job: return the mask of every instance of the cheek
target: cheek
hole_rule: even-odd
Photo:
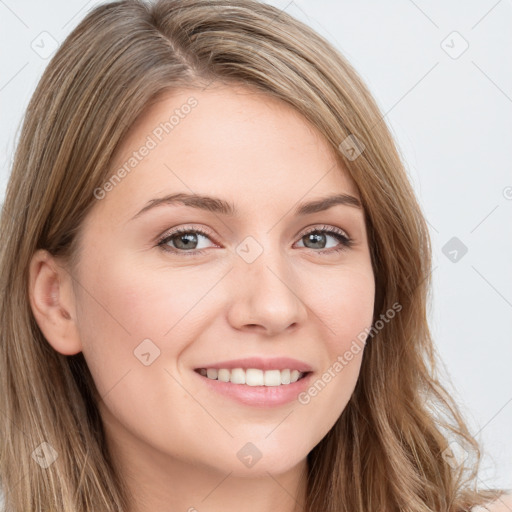
[[[311,412],[312,432],[325,434],[340,416],[348,403],[357,383],[360,371],[366,338],[372,323],[373,315],[375,287],[373,273],[370,268],[361,271],[348,269],[337,270],[328,277],[318,276],[316,283],[323,286],[315,287],[316,292],[309,294],[310,299],[309,306],[316,313],[322,326],[325,355],[323,367],[311,384],[297,399],[300,405]],[[313,414],[313,411],[323,411],[322,415]]]
[[[362,269],[338,269],[328,274],[324,273],[311,281],[316,283],[315,287],[309,287],[310,306],[322,322],[328,343],[331,356],[347,349],[353,339],[361,338],[361,333],[370,328],[372,322],[375,296],[375,285],[373,273],[370,267]]]
[[[79,294],[79,328],[85,357],[96,379],[99,390],[107,390],[134,365],[138,368],[141,364],[139,352],[145,347],[143,353],[149,350],[151,359],[165,354],[166,362],[175,360],[194,336],[194,322],[189,322],[201,307],[200,303],[219,276],[207,276],[191,267],[172,270],[168,268],[157,269],[141,265],[127,257],[118,254],[114,257],[88,254],[87,265],[81,268]]]

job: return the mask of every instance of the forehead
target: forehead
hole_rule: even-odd
[[[133,214],[149,200],[164,193],[181,192],[213,195],[223,197],[236,204],[241,203],[257,212],[258,208],[277,201],[283,204],[297,202],[303,197],[316,197],[335,192],[344,192],[358,197],[357,187],[336,156],[328,141],[299,113],[287,104],[277,99],[245,87],[222,86],[209,89],[182,89],[163,96],[142,114],[116,152],[110,171],[112,175],[124,168],[123,180],[109,191],[103,205],[127,210]]]

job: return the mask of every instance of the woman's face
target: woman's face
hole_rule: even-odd
[[[285,104],[242,88],[221,87],[200,92],[194,88],[173,94],[153,105],[138,121],[116,155],[109,183],[96,191],[98,199],[83,225],[80,259],[75,276],[75,312],[80,346],[102,398],[100,408],[110,439],[119,446],[137,446],[141,459],[150,456],[156,461],[178,460],[244,476],[282,472],[298,464],[335,424],[351,396],[359,374],[365,329],[371,327],[374,302],[374,279],[362,208],[350,203],[304,207],[308,203],[343,193],[359,199],[357,188],[336,161],[331,149],[300,115]],[[268,385],[286,381],[289,369],[310,369],[310,373],[296,383],[262,386],[214,381],[200,374],[199,369],[233,368],[274,369],[266,375]],[[218,372],[223,379],[256,378],[264,372]],[[161,200],[177,194],[187,195],[186,203]],[[258,358],[245,364],[234,361],[247,358]],[[346,246],[343,236],[352,239],[352,246]]]

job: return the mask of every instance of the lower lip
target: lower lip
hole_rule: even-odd
[[[240,384],[236,384],[210,379],[196,372],[194,372],[210,389],[243,404],[263,408],[274,407],[286,404],[298,399],[298,395],[307,388],[313,374],[312,372],[308,373],[301,379],[293,383],[276,386],[252,386]]]

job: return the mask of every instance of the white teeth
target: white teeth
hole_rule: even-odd
[[[263,386],[264,384],[264,373],[262,370],[258,369],[247,369],[245,373],[246,373],[246,384],[250,386]]]
[[[218,372],[217,379],[220,381],[225,382],[229,382],[230,380],[230,371],[226,369],[219,369]]]
[[[231,383],[238,384],[246,384],[246,374],[243,369],[239,368],[238,368],[231,370],[230,381]]]
[[[267,386],[277,386],[281,385],[281,374],[280,370],[269,370],[264,373],[264,385]]]
[[[283,370],[270,370],[264,371],[260,369],[250,368],[246,370],[241,368],[236,368],[231,370],[227,369],[209,369],[199,369],[200,374],[214,380],[218,380],[224,382],[230,382],[234,384],[243,384],[251,386],[274,386],[285,385],[296,382],[305,374],[296,370],[285,369]]]

